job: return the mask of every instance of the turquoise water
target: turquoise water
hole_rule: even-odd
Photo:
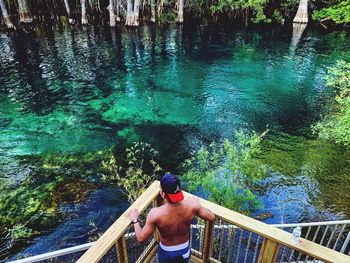
[[[160,162],[166,170],[177,172],[181,161],[203,144],[232,137],[235,131],[240,128],[261,132],[268,128],[270,132],[263,145],[264,150],[261,158],[271,169],[269,177],[264,180],[258,190],[265,207],[255,213],[272,212],[275,216],[265,221],[274,223],[349,218],[350,168],[349,150],[317,139],[310,131],[310,126],[316,122],[330,94],[325,88],[323,77],[328,67],[334,65],[339,58],[350,62],[350,38],[345,32],[321,33],[307,28],[299,42],[289,29],[250,30],[203,26],[142,27],[128,30],[123,27],[115,29],[90,27],[84,28],[47,27],[38,25],[35,30],[0,33],[0,180],[3,200],[8,197],[19,206],[12,210],[1,207],[1,216],[10,222],[16,222],[26,213],[20,207],[28,197],[36,214],[44,207],[38,201],[42,191],[50,191],[54,188],[36,188],[53,181],[74,178],[85,169],[91,180],[99,171],[87,157],[82,167],[62,166],[59,171],[51,166],[56,156],[71,156],[66,159],[91,154],[113,147],[123,149],[132,142],[140,140],[150,143],[160,152]],[[33,254],[84,242],[88,239],[89,219],[95,220],[100,231],[104,230],[127,205],[125,198],[116,193],[115,199],[104,198],[112,189],[97,186],[82,199],[75,202],[55,203],[54,218],[61,219],[37,228],[35,237],[16,245],[12,250],[2,249],[3,258],[20,251]],[[64,241],[57,242],[58,235],[65,235]],[[21,193],[9,195],[22,187]],[[32,220],[33,213],[24,219]]]

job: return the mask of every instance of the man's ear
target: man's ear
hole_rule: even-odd
[[[163,199],[165,198],[165,194],[161,188],[160,190],[160,194]]]

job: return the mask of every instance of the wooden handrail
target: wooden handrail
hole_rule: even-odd
[[[129,217],[129,211],[132,209],[137,209],[140,213],[145,210],[148,205],[156,198],[159,193],[159,181],[154,181],[151,185],[127,210],[123,213],[101,237],[97,240],[95,244],[84,253],[82,257],[79,258],[78,263],[98,262],[118,240],[123,234],[131,223],[131,219]]]
[[[213,211],[216,216],[227,222],[235,225],[241,228],[257,234],[269,240],[277,242],[277,243],[301,252],[321,260],[328,262],[346,262],[350,263],[350,257],[346,255],[303,238],[300,238],[300,243],[295,245],[292,241],[292,234],[254,219],[211,202],[202,198],[196,197],[200,202],[203,206]],[[186,192],[184,192],[185,198],[194,197],[193,195]]]
[[[287,232],[228,209],[203,199],[196,197],[203,206],[213,211],[217,218],[261,236],[265,238],[260,253],[259,262],[267,262],[275,259],[279,250],[280,244],[323,261],[337,263],[350,262],[350,257],[346,255],[313,242],[302,238],[300,244],[294,244],[291,238],[291,234]],[[79,263],[94,262],[98,262],[116,242],[120,239],[131,223],[128,213],[132,209],[138,209],[140,213],[149,205],[153,202],[156,203],[156,199],[159,194],[159,181],[155,181],[115,222],[95,243],[77,262]],[[206,235],[210,242],[210,236],[213,224],[206,223]],[[208,247],[203,249],[205,254],[200,262],[205,262],[209,252]],[[194,195],[184,192],[185,198],[193,197]],[[154,248],[151,253],[155,253]]]

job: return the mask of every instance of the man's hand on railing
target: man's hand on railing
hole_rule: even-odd
[[[133,223],[136,223],[138,220],[139,213],[137,209],[132,209],[131,211],[130,209],[129,216]]]

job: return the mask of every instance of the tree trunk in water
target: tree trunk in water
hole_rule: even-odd
[[[115,27],[116,25],[116,16],[114,12],[114,0],[109,0],[109,6],[107,8],[109,12],[110,22],[109,21],[110,27]]]
[[[121,0],[116,0],[116,14],[117,12],[116,17],[116,21],[119,22],[121,21],[120,16],[120,10],[121,4]]]
[[[84,25],[88,24],[88,22],[86,12],[86,0],[81,0],[81,23]]]
[[[162,13],[163,10],[164,0],[160,0],[158,5],[157,12],[158,17],[160,17]]]
[[[308,0],[300,0],[298,10],[296,15],[293,21],[293,23],[308,23]]]
[[[133,26],[139,26],[139,14],[140,4],[140,0],[134,0],[134,10],[133,14],[134,12],[133,21]]]
[[[291,47],[293,47],[295,48],[298,44],[302,36],[304,31],[305,31],[307,25],[304,23],[293,23],[293,31],[292,36]]]
[[[179,23],[183,23],[183,14],[184,0],[178,0],[178,13],[177,22]]]
[[[64,2],[67,14],[69,21],[70,24],[73,24],[74,22],[74,20],[71,13],[70,8],[68,1],[69,0],[64,0]]]
[[[29,9],[27,0],[18,0],[19,9],[20,21],[22,23],[31,23],[33,22],[33,18],[32,17]]]
[[[127,26],[132,26],[133,24],[133,5],[132,0],[127,0],[127,12],[125,24]]]
[[[0,0],[0,7],[2,8],[0,8],[2,12],[3,18],[7,28],[12,29],[10,28],[14,28],[14,26],[8,13],[4,0]]]
[[[151,22],[154,23],[155,23],[156,19],[155,3],[155,0],[151,0]]]

